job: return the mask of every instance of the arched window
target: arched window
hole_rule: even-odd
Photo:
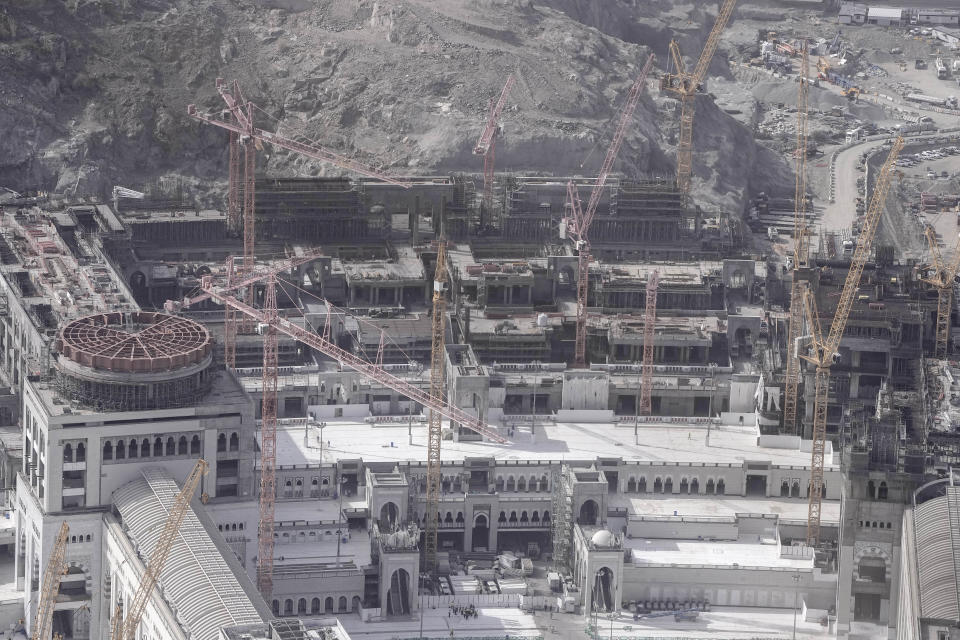
[[[504,481],[503,477],[497,477],[496,480],[496,491],[500,492],[504,491]]]
[[[800,497],[800,485],[799,481],[794,481],[791,490],[791,497]]]
[[[535,476],[531,476],[528,483],[528,486],[531,491],[541,491],[537,483],[537,480]]]
[[[505,511],[501,511],[498,518],[498,523],[505,523],[507,520]]]
[[[279,616],[280,614],[280,604],[278,600],[274,599],[273,601],[272,599],[272,611],[274,616]]]
[[[284,605],[284,615],[293,615],[293,599],[286,599]]]
[[[522,511],[521,514],[520,521],[521,523],[525,523],[529,522],[529,520],[528,515],[526,511]]]
[[[681,479],[679,490],[679,494],[685,494],[689,493],[689,484],[688,479],[685,477]]]
[[[89,534],[87,534],[86,538],[86,542],[91,542],[92,540],[92,536]]]
[[[723,478],[717,480],[716,491],[717,495],[725,495],[725,482]]]
[[[689,489],[690,494],[699,495],[699,478],[692,478],[690,485],[690,491]]]
[[[513,476],[508,476],[506,484],[506,492],[513,492],[515,489],[515,480]]]
[[[512,523],[516,523],[517,521],[517,515],[516,511],[512,511],[509,518],[509,522]]]
[[[714,479],[709,478],[706,484],[706,488],[705,493],[708,495],[713,495],[715,492],[715,486]]]
[[[527,487],[525,478],[521,476],[518,480],[517,483],[517,491],[519,492],[526,491]]]
[[[226,451],[227,443],[227,439],[225,434],[222,433],[218,435],[217,444],[217,451],[222,452]]]
[[[298,600],[297,611],[298,614],[306,614],[307,608],[307,602],[305,598],[301,598]]]
[[[163,443],[161,437],[156,437],[154,441],[153,449],[153,453],[154,457],[161,457],[163,454]]]
[[[631,476],[628,480],[626,487],[626,493],[635,493],[637,487],[635,478]]]
[[[171,456],[176,455],[176,445],[175,441],[173,437],[168,437],[166,445],[166,455]]]
[[[178,441],[178,446],[177,455],[186,455],[188,452],[188,444],[186,436],[181,435]]]
[[[655,480],[654,485],[654,493],[662,493],[663,491],[663,482],[661,478],[657,477]]]
[[[550,520],[550,512],[545,510],[543,513],[542,520],[543,523],[548,523]]]
[[[867,484],[867,489],[868,499],[872,500],[876,499],[876,489],[874,480],[869,480]]]
[[[191,442],[190,449],[190,454],[200,454],[200,439],[198,435],[193,435]]]
[[[145,438],[142,440],[141,447],[141,458],[145,458],[150,456],[150,445],[149,440]]]
[[[333,612],[334,608],[334,601],[333,597],[327,597],[325,600],[325,607],[324,611],[328,613]]]
[[[63,461],[66,463],[73,463],[73,450],[72,445],[68,443],[64,445],[63,452]]]
[[[229,445],[229,451],[237,451],[239,448],[239,436],[237,432],[233,432],[230,436]]]
[[[877,500],[888,500],[888,487],[886,481],[881,481],[877,494]]]
[[[663,492],[666,494],[673,494],[673,482],[671,477],[667,477],[664,483],[664,488]]]
[[[117,441],[116,447],[115,456],[117,460],[125,459],[126,455],[126,445],[124,440]]]
[[[637,484],[637,493],[647,493],[647,482],[645,477],[641,476]]]
[[[339,612],[343,612],[347,611],[347,599],[344,595],[339,598],[338,609]]]
[[[532,513],[531,518],[531,522],[535,523],[539,523],[540,519],[538,511],[534,510]]]
[[[76,447],[76,462],[85,462],[85,447],[84,443],[78,443]]]
[[[112,460],[113,456],[113,449],[112,444],[108,441],[106,441],[103,448],[103,460]]]
[[[139,445],[136,440],[130,440],[128,447],[128,458],[137,458],[139,451]]]
[[[463,512],[458,512],[454,522],[462,524],[464,520]]]
[[[319,598],[313,598],[311,601],[311,614],[315,615],[320,613],[320,602]]]
[[[783,497],[789,497],[790,490],[790,486],[787,480],[783,480],[781,484],[781,491],[780,495]]]
[[[547,475],[541,475],[540,484],[540,491],[549,491],[549,483]]]
[[[445,517],[444,520],[445,523],[452,523],[453,521],[453,517],[451,512],[447,512]]]

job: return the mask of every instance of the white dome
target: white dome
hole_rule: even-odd
[[[610,547],[614,546],[615,540],[613,535],[610,531],[603,529],[605,530],[599,530],[595,532],[591,539],[592,544],[597,547]]]

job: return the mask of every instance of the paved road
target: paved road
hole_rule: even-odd
[[[884,141],[880,140],[853,146],[837,153],[834,169],[834,174],[836,182],[835,200],[832,204],[828,202],[824,208],[820,217],[820,224],[824,230],[833,231],[850,230],[856,218],[856,211],[855,198],[860,195],[857,189],[857,179],[864,174],[856,170],[859,160],[859,156],[866,151],[871,151],[881,146]]]

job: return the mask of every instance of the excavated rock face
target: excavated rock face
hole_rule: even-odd
[[[226,171],[226,133],[186,117],[186,105],[195,102],[202,111],[223,108],[214,86],[215,78],[238,79],[246,97],[261,107],[254,119],[264,128],[307,137],[327,147],[395,173],[480,172],[483,163],[470,152],[484,122],[490,99],[497,96],[509,72],[520,73],[502,118],[503,132],[497,147],[497,168],[527,172],[592,174],[599,168],[625,95],[650,50],[658,55],[658,69],[665,69],[669,39],[675,34],[685,52],[698,53],[715,16],[696,3],[681,7],[670,1],[518,0],[149,0],[103,1],[23,0],[0,11],[0,130],[4,152],[0,157],[0,186],[105,194],[115,184],[138,185],[165,175],[183,175],[204,203],[218,205]],[[695,187],[699,201],[738,210],[749,190],[770,190],[783,177],[792,186],[787,165],[755,144],[748,130],[701,96],[695,138]],[[678,115],[675,101],[658,96],[652,79],[624,143],[616,168],[628,175],[672,175]],[[260,169],[273,174],[319,175],[339,170],[269,148],[259,156]],[[722,46],[711,72],[728,76]],[[667,26],[680,24],[677,35]]]

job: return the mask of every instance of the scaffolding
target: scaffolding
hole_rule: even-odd
[[[568,468],[561,462],[552,472],[552,510],[553,514],[552,527],[553,553],[553,564],[556,571],[560,573],[566,572],[570,566],[571,530],[571,495],[568,474]]]

